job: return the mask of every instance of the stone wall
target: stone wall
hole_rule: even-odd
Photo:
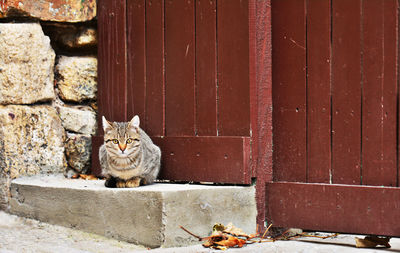
[[[44,173],[64,173],[67,177],[77,173],[87,173],[90,167],[91,147],[91,136],[97,132],[96,104],[97,84],[97,43],[96,0],[45,0],[41,1],[21,0],[0,1],[0,209],[6,209],[8,204],[10,180],[20,176]]]

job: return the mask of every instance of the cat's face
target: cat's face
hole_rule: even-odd
[[[126,157],[138,151],[140,147],[141,141],[139,130],[139,125],[140,121],[138,116],[133,117],[133,119],[129,122],[111,122],[106,120],[103,115],[102,120],[104,132],[104,140],[106,149],[109,154],[118,157]]]

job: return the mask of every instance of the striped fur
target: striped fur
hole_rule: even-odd
[[[103,115],[104,143],[100,148],[99,153],[100,163],[103,175],[107,178],[106,183],[106,187],[136,187],[140,184],[151,184],[157,178],[160,168],[161,151],[152,141],[148,135],[139,127],[140,121],[137,115],[129,122],[108,122]]]

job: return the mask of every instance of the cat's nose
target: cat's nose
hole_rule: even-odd
[[[121,151],[124,152],[127,146],[128,145],[124,144],[119,143],[118,145]]]

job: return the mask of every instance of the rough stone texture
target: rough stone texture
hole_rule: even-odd
[[[40,173],[51,173],[62,172],[65,167],[66,163],[64,152],[64,145],[65,133],[56,111],[53,107],[44,105],[34,106],[8,105],[10,106],[0,106],[0,157],[1,171],[0,175],[9,175],[12,179],[24,175],[32,175]]]
[[[96,99],[97,87],[97,58],[93,57],[75,57],[61,56],[56,66],[57,76],[57,83],[61,99],[65,101],[80,102],[87,100],[91,100]]]
[[[57,109],[61,118],[63,127],[67,130],[77,133],[93,135],[96,133],[97,127],[96,113],[90,107],[84,106],[69,106],[63,105],[65,106],[57,106]]]
[[[67,160],[69,166],[79,173],[87,173],[89,169],[90,165],[90,161],[92,150],[91,139],[90,135],[75,134],[67,133],[67,139],[65,147],[65,151]]]
[[[96,15],[96,0],[43,0],[39,1],[27,0],[7,0],[5,1],[0,1],[0,18],[20,16],[27,16],[40,19],[46,21],[71,22],[81,22],[93,19]]]
[[[8,206],[9,196],[10,198],[10,193],[9,188],[10,190],[11,181],[10,177],[7,175],[3,175],[1,176],[0,177],[0,210],[7,210]]]
[[[214,223],[228,223],[232,221],[247,233],[254,233],[256,229],[256,212],[255,191],[254,187],[189,185],[177,184],[156,184],[130,189],[104,188],[104,180],[92,181],[66,179],[62,176],[35,176],[37,177],[15,179],[11,184],[10,211],[15,214],[40,220],[46,222],[84,230],[126,241],[153,247],[165,247],[182,246],[199,243],[196,239],[186,233],[177,226],[181,225],[189,229],[194,233],[200,235],[208,235]]]
[[[30,104],[41,101],[47,101],[55,98],[54,87],[54,68],[55,54],[50,45],[50,41],[48,37],[44,35],[40,25],[36,23],[24,24],[12,24],[4,23],[0,25],[0,104]]]

